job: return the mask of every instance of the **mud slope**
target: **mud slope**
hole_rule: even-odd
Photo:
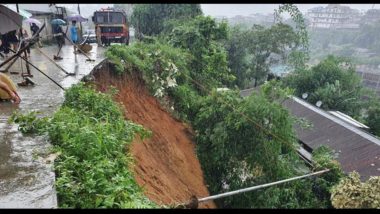
[[[136,179],[140,186],[144,187],[147,197],[159,204],[163,204],[167,205],[177,203],[182,203],[188,201],[193,194],[199,198],[210,195],[204,182],[203,174],[198,160],[195,153],[195,148],[191,138],[191,134],[183,123],[174,119],[163,109],[155,98],[149,94],[142,80],[136,76],[126,75],[124,77],[112,78],[108,71],[107,66],[103,66],[103,68],[94,72],[93,74],[99,89],[104,90],[111,85],[115,86],[119,91],[117,100],[123,104],[125,108],[125,114],[128,119],[140,124],[149,129],[153,132],[152,138],[142,141],[138,139],[133,142],[131,151],[135,158],[136,162],[134,170]],[[212,202],[200,204],[200,208],[215,208],[215,204]]]

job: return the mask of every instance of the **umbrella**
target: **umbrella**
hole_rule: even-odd
[[[67,19],[67,21],[71,21],[84,22],[88,21],[88,19],[81,16],[82,15],[77,14],[75,15],[69,16],[65,19]]]
[[[3,5],[0,5],[0,33],[3,34],[7,33],[11,31],[19,29],[22,25],[22,19],[23,17],[17,13],[7,7]]]
[[[22,9],[19,9],[19,12],[18,12],[23,18],[24,19],[30,18],[32,15],[32,14]],[[15,5],[7,5],[5,6],[17,13],[17,9]]]
[[[24,22],[30,24],[34,23],[38,25],[39,25],[43,24],[38,20],[33,18],[27,18],[29,19],[25,19]]]
[[[66,23],[64,20],[60,19],[53,19],[51,22],[51,24],[56,25],[65,25]]]

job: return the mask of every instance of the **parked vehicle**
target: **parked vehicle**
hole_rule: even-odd
[[[96,35],[95,30],[91,29],[92,30],[86,30],[83,36],[86,41],[87,44],[94,43],[96,43],[97,42],[96,37]]]
[[[92,20],[94,22],[97,41],[99,45],[110,45],[111,42],[126,44],[129,45],[129,26],[127,20],[127,16],[125,12],[120,10],[116,10],[112,8],[108,8],[106,9],[102,9],[99,11],[95,11]]]

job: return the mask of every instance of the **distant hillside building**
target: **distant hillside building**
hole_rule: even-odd
[[[361,24],[374,24],[379,22],[380,20],[380,9],[371,9],[367,11],[361,19]]]
[[[267,26],[274,24],[274,14],[268,13],[270,14],[266,14],[254,13],[256,14],[251,14],[247,16],[239,15],[230,18],[223,16],[217,16],[216,19],[219,20],[226,20],[232,25],[236,25],[240,24],[241,25],[245,25],[250,27],[256,24]]]
[[[353,9],[347,6],[342,6],[338,4],[330,4],[326,7],[316,7],[309,10],[308,11],[307,15],[309,19],[311,28],[321,28],[342,29],[352,29],[359,28],[360,14],[359,10]]]

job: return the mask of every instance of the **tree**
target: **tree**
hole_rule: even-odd
[[[295,95],[300,97],[304,93],[308,93],[307,101],[313,104],[320,100],[324,104],[320,107],[326,110],[337,110],[358,118],[360,117],[360,110],[363,105],[362,99],[362,95],[364,95],[364,90],[360,78],[356,73],[350,62],[344,59],[330,55],[324,60],[317,65],[312,67],[311,69],[300,69],[295,71],[295,72],[284,79],[285,85],[295,89]]]
[[[367,124],[369,126],[372,133],[378,136],[380,136],[380,103],[379,99],[376,99],[377,102],[372,104],[373,105],[369,105],[368,111]]]
[[[278,10],[275,10],[275,19],[281,22],[282,21],[281,14],[281,13],[285,12],[289,13],[292,19],[292,20],[295,24],[296,31],[298,42],[300,45],[298,49],[292,51],[291,54],[290,59],[290,63],[296,68],[301,68],[305,67],[306,62],[309,60],[309,37],[304,18],[301,11],[295,5],[291,4],[284,4],[280,5]]]
[[[117,9],[119,9],[124,10],[128,17],[128,19],[130,19],[132,15],[133,9],[133,4],[114,4],[114,8]]]
[[[254,25],[250,30],[244,30],[238,27],[231,28],[229,32],[230,34],[229,39],[226,43],[226,47],[228,54],[229,65],[231,69],[237,77],[236,84],[241,88],[245,88],[253,79],[255,82],[255,86],[261,84],[266,80],[272,64],[277,63],[281,61],[286,63],[290,53],[299,47],[298,38],[295,31],[288,25],[280,23],[273,25],[269,28],[266,28],[260,25]]]
[[[212,95],[204,98],[200,103],[200,107],[193,125],[197,134],[197,153],[201,163],[206,181],[209,185],[210,194],[217,194],[222,192],[235,190],[288,178],[306,173],[299,170],[307,168],[296,153],[297,144],[294,131],[292,127],[293,121],[288,112],[279,103],[268,100],[266,96],[254,94],[243,100],[238,93],[233,91],[219,92],[213,91]],[[316,163],[314,170],[330,169],[331,171],[317,178],[301,180],[255,191],[215,200],[219,207],[228,208],[325,208],[330,206],[329,200],[330,196],[329,191],[331,187],[337,183],[343,174],[338,162],[332,160],[331,151],[323,148],[313,152],[313,158]],[[270,99],[277,100],[279,93]]]
[[[380,176],[374,176],[364,183],[360,182],[360,175],[354,171],[346,178],[340,181],[338,185],[333,188],[331,198],[333,206],[336,208],[380,208]]]
[[[225,85],[229,86],[235,78],[228,67],[227,54],[221,43],[223,41],[227,38],[227,22],[217,23],[212,17],[198,16],[197,18],[182,22],[171,31],[167,36],[168,42],[175,47],[187,50],[191,53],[193,57],[190,66],[191,70],[190,75],[191,79],[195,81],[191,83],[197,88],[199,93],[206,94],[210,89]]]
[[[200,110],[194,123],[194,127],[197,132],[197,153],[202,165],[206,180],[210,186],[209,191],[214,194],[226,191],[226,188],[232,190],[272,181],[290,176],[295,172],[291,167],[295,165],[296,155],[294,150],[295,138],[291,123],[287,111],[278,104],[268,102],[264,97],[253,94],[246,99],[242,99],[238,93],[234,92],[227,92],[219,93],[215,92],[210,96],[206,97],[202,103]],[[218,200],[220,206],[225,207],[261,207],[254,202],[257,194],[251,192],[245,194],[227,198],[222,200]],[[269,132],[275,133],[278,138],[273,137]],[[250,121],[251,117],[255,122]]]
[[[135,28],[138,35],[144,34],[145,35],[152,36],[160,34],[164,29],[165,23],[170,20],[175,19],[184,19],[193,18],[197,16],[202,14],[201,8],[199,4],[138,4],[133,6],[133,11],[131,19],[131,23]]]
[[[248,67],[250,62],[248,59],[248,49],[247,51],[248,43],[248,32],[250,31],[245,29],[241,26],[235,26],[228,29],[229,36],[227,37],[229,38],[226,42],[225,46],[228,54],[228,65],[231,70],[236,76],[235,84],[240,88],[245,88],[246,85],[248,85],[250,77],[248,70]]]

